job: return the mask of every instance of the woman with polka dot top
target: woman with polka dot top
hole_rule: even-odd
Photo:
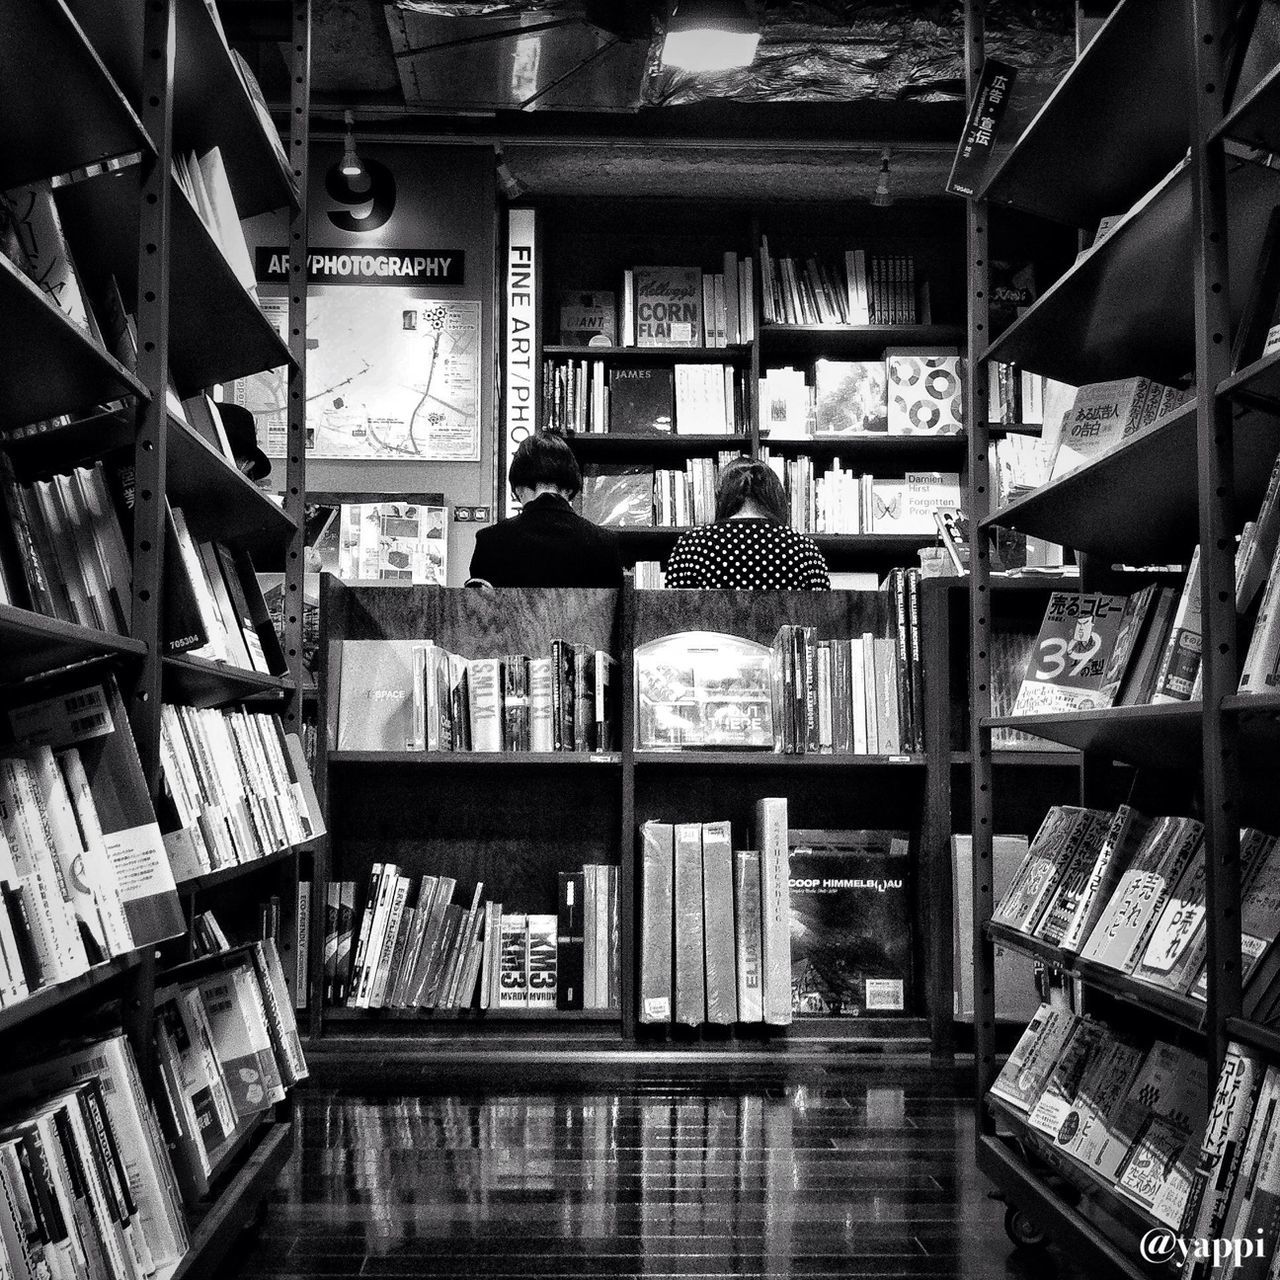
[[[727,588],[765,590],[830,590],[829,574],[823,556],[812,539],[787,526],[787,504],[780,480],[766,464],[743,458],[723,467],[716,490],[716,523],[687,531],[677,540],[667,564],[666,585],[672,588]]]

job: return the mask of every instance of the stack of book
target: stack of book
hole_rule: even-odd
[[[1193,1182],[1198,1181],[1197,1160],[1206,1137],[1207,1070],[1204,1058],[1172,1044],[1118,1031],[1101,1022],[1044,1004],[1034,1017],[989,1092],[1023,1121],[1029,1137],[1067,1160],[1069,1166],[1107,1186],[1164,1225],[1177,1229],[1191,1205]]]
[[[931,323],[928,282],[917,281],[914,258],[910,253],[869,254],[863,249],[846,250],[842,259],[772,255],[767,238],[762,238],[761,264],[764,323],[884,326]]]
[[[161,711],[161,764],[167,795],[173,809],[164,842],[175,874],[184,879],[259,859],[322,834],[323,820],[297,736],[285,734],[278,716],[235,709],[195,708],[166,704]]]
[[[6,1122],[0,1133],[0,1273],[17,1277],[88,1276],[137,1280],[171,1273],[186,1254],[190,1243],[171,1156],[149,1103],[127,1038],[118,1031],[21,1065],[7,1059],[0,1085],[6,1104]]]
[[[883,360],[844,360],[821,358],[814,361],[812,383],[801,370],[788,366],[769,368],[759,382],[762,434],[774,440],[870,435],[956,435],[963,429],[964,368],[955,348],[887,348]]]
[[[284,1097],[286,1090],[309,1075],[298,1034],[292,1003],[274,940],[267,938],[221,955],[216,963],[198,962],[199,975],[166,985],[156,991],[154,1031],[159,1067],[164,1083],[159,1110],[184,1196],[192,1203],[206,1194],[220,1160],[247,1128]]]
[[[332,882],[328,887],[324,952],[325,1000],[332,1005],[372,1009],[432,1010],[481,1009],[606,1010],[619,1007],[617,866],[587,863],[579,872],[559,872],[558,914],[503,911],[503,903],[483,899],[483,884],[477,883],[468,906],[454,902],[455,878],[427,874],[416,878],[402,874],[397,864],[374,864],[365,901],[357,912],[355,881]]]
[[[751,258],[731,251],[723,254],[723,271],[713,272],[685,266],[638,266],[624,270],[622,294],[622,345],[629,347],[722,347],[752,342],[754,335],[753,284],[754,266]]]
[[[616,749],[617,661],[605,652],[556,638],[549,657],[510,656],[466,659],[428,640],[379,640],[344,641],[340,647],[338,749],[366,751],[558,751],[605,752]]]
[[[642,826],[639,1020],[643,1023],[726,1024],[739,1022],[787,1025],[792,1019],[787,800],[769,797],[756,802],[756,850],[733,850],[730,822],[672,824],[650,821]]]
[[[1165,816],[1153,819],[1126,805],[1113,813],[1070,806],[1052,806],[992,917],[994,922],[1148,985],[1204,1001],[1207,951],[1204,838],[1202,823],[1190,818]],[[1275,1016],[1280,956],[1271,950],[1277,931],[1276,903],[1280,900],[1280,863],[1276,837],[1248,827],[1240,833],[1242,901],[1244,1007],[1261,1022]]]
[[[595,360],[549,357],[543,363],[543,400],[547,415],[547,429],[569,434],[648,435],[652,434],[709,435],[744,433],[747,414],[744,374],[730,365],[714,363],[610,366]]]
[[[1154,583],[1128,596],[1063,592],[1052,593],[1011,714],[1015,715],[1098,709],[1116,706],[1186,702],[1198,699],[1201,685],[1199,559],[1197,547],[1181,588]]]
[[[809,456],[780,458],[763,451],[762,456],[778,473],[788,500],[791,526],[802,532],[833,534],[935,534],[937,529],[934,511],[958,511],[962,503],[959,473],[909,472],[899,477],[884,478],[847,471],[838,457],[821,465]]]
[[[716,457],[700,457],[687,459],[681,470],[630,464],[618,465],[590,464],[583,469],[582,514],[597,524],[608,527],[661,528],[681,528],[714,521],[716,489],[720,467],[739,456],[735,453],[722,453]]]

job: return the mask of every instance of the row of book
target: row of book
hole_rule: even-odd
[[[191,152],[174,152],[171,162],[173,177],[231,267],[237,279],[251,297],[257,298],[256,273],[241,224],[220,148],[215,146],[201,156]]]
[[[792,365],[767,368],[759,383],[762,433],[774,439],[871,434],[910,435],[956,434],[964,428],[964,366],[954,348],[887,348],[881,360],[816,359],[810,375]]]
[[[1205,1058],[1166,1041],[1145,1039],[1045,1002],[1033,1018],[993,1084],[989,1094],[1012,1109],[1033,1137],[1094,1180],[1103,1183],[1162,1223],[1177,1229],[1192,1206],[1192,1185],[1201,1181],[1196,1164],[1206,1137],[1208,1086]]]
[[[732,451],[714,457],[687,458],[682,469],[658,468],[635,464],[588,464],[583,470],[583,486],[579,505],[583,516],[599,525],[617,528],[684,528],[697,524],[711,523],[715,519],[716,490],[720,467],[740,456]]]
[[[959,473],[911,471],[899,477],[880,477],[846,470],[838,456],[827,463],[808,456],[781,456],[764,451],[761,456],[778,474],[787,497],[791,526],[801,532],[835,534],[935,534],[937,527],[934,511],[958,511],[962,503]]]
[[[651,366],[609,366],[600,360],[546,358],[543,367],[543,400],[548,428],[566,433],[630,435],[660,433],[691,435],[742,434],[746,429],[748,410],[745,374],[731,365],[710,363]]]
[[[428,640],[347,640],[335,651],[339,698],[337,748],[356,751],[559,751],[604,752],[616,749],[617,661],[608,654],[587,645],[554,638],[549,657],[536,657],[520,654],[467,659]]]
[[[1043,426],[1045,419],[1046,384],[1049,380],[1011,363],[995,361],[987,364],[988,386],[988,400],[987,423],[1005,426]]]
[[[0,1131],[0,1274],[20,1280],[99,1280],[138,1280],[171,1273],[187,1252],[190,1244],[178,1182],[166,1140],[142,1086],[139,1071],[127,1038],[119,1031],[20,1065],[8,1058],[0,1084],[6,1103],[6,1119]]]
[[[161,721],[161,765],[166,794],[172,805],[175,824],[165,833],[165,844],[174,873],[181,880],[256,860],[317,837],[324,832],[323,819],[299,738],[285,733],[278,716],[239,709],[198,708],[164,704]]]
[[[891,754],[923,751],[923,679],[920,664],[920,570],[892,569],[881,584],[875,607],[882,620],[876,628],[848,638],[818,639],[812,626],[783,625],[769,646],[723,632],[677,632],[639,645],[635,650],[636,744],[641,750],[678,750],[694,748],[752,748],[786,752],[845,752]]]
[[[784,1026],[792,1021],[787,806],[785,797],[759,799],[755,810],[756,850],[733,850],[731,823],[644,823],[641,832],[641,918],[638,1010],[640,1023],[724,1024],[761,1022]]]
[[[158,1109],[183,1194],[190,1204],[205,1196],[220,1161],[244,1133],[309,1073],[302,1049],[291,999],[274,939],[265,938],[219,954],[216,959],[193,962],[194,975],[164,984],[155,993],[154,1037],[163,1087]]]
[[[425,874],[417,878],[401,874],[398,864],[374,863],[364,903],[356,910],[356,882],[333,882],[328,886],[324,948],[325,999],[330,1005],[369,1009],[518,1009],[607,1010],[619,1007],[618,867],[606,864],[585,864],[581,871],[558,873],[558,913],[504,912],[502,902],[483,899],[483,883],[476,884],[469,907],[452,901],[458,884],[453,877]]]
[[[1207,987],[1206,871],[1203,824],[1192,818],[1169,816],[1151,818],[1126,804],[1114,812],[1055,805],[1049,811],[992,917],[996,922],[1152,986],[1205,1000]],[[1278,956],[1270,956],[1280,917],[1280,861],[1276,837],[1248,827],[1240,835],[1242,966],[1246,1010],[1257,1014],[1269,1007]]]
[[[765,237],[761,240],[761,261],[763,318],[765,323],[832,325],[836,324],[885,326],[930,323],[928,284],[917,280],[913,254],[868,253],[863,249],[846,250],[842,259],[820,257],[774,256]]]
[[[723,254],[723,270],[718,272],[687,266],[637,266],[623,271],[621,317],[621,345],[628,347],[723,347],[752,341],[754,333],[753,264],[749,257],[740,258],[733,251]],[[565,313],[562,304],[561,317],[563,333]]]

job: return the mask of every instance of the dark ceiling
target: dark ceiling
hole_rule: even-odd
[[[312,129],[318,138],[336,134],[345,109],[355,112],[359,137],[484,141],[502,144],[508,173],[532,195],[684,195],[697,198],[862,199],[874,189],[882,147],[892,151],[894,192],[899,199],[940,194],[963,119],[963,0],[901,0],[894,4],[849,0],[754,0],[762,25],[761,47],[751,69],[708,77],[662,70],[655,55],[668,4],[659,0],[313,0]],[[1019,67],[1022,115],[1041,100],[1074,56],[1075,5],[1068,0],[988,0],[988,47]],[[281,43],[290,6],[271,0],[222,0],[230,35],[256,69],[270,101],[288,99]]]

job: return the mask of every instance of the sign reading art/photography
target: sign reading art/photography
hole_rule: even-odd
[[[312,287],[308,301],[307,447],[310,458],[358,460],[475,461],[479,459],[481,326],[479,301],[408,297],[402,288]],[[287,384],[283,371],[273,371],[237,383],[235,398],[255,413],[268,456],[285,456]],[[263,299],[264,310],[282,332],[288,315],[284,299]]]

